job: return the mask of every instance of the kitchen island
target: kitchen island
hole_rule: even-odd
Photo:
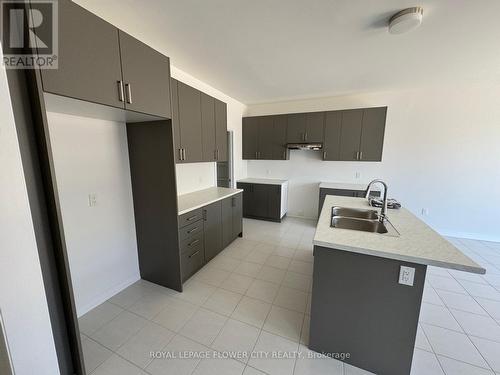
[[[332,207],[342,207],[363,210],[373,209],[365,198],[326,196],[314,237],[314,268],[309,349],[335,357],[344,357],[346,362],[377,374],[396,375],[410,374],[417,327],[427,266],[429,265],[482,274],[486,271],[406,209],[388,210],[388,219],[397,232],[384,234],[330,227]]]

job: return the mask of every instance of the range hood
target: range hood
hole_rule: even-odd
[[[287,149],[294,150],[312,150],[316,151],[322,149],[322,143],[288,143],[287,145]]]

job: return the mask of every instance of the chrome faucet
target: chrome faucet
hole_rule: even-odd
[[[367,187],[366,192],[365,198],[368,199],[370,194],[370,190],[373,184],[378,183],[382,184],[384,187],[383,205],[381,211],[379,219],[379,221],[384,222],[387,218],[386,211],[387,213],[387,195],[388,189],[387,184],[383,181],[379,179],[375,179],[369,183]]]

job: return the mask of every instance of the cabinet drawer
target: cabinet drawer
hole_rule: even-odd
[[[188,238],[180,242],[180,249],[181,253],[188,252],[193,252],[199,249],[203,250],[204,248],[204,237],[202,232],[199,233]]]
[[[179,216],[179,228],[181,228],[185,226],[193,223],[201,219],[202,219],[202,209],[200,208],[201,209],[194,210]]]
[[[192,250],[181,253],[181,265],[182,281],[185,281],[203,266],[204,258],[204,252],[202,246],[198,246],[197,248],[193,248]],[[202,243],[202,241],[199,242]]]
[[[199,220],[191,224],[185,226],[179,229],[179,239],[181,242],[198,234],[203,232],[203,220]]]

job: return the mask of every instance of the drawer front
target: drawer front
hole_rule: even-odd
[[[203,220],[199,220],[191,224],[185,226],[179,229],[179,241],[183,241],[190,238],[203,232]]]
[[[179,216],[179,228],[181,228],[185,226],[193,223],[201,219],[202,219],[202,209],[200,208],[201,209],[194,210]]]
[[[184,282],[202,267],[204,262],[204,253],[203,246],[194,246],[190,251],[186,251],[181,253],[181,265],[182,281]],[[201,244],[204,242],[200,241],[199,243]]]
[[[187,252],[191,254],[196,251],[200,249],[203,251],[204,249],[204,239],[202,231],[201,233],[192,236],[180,242],[180,249],[181,253]]]

